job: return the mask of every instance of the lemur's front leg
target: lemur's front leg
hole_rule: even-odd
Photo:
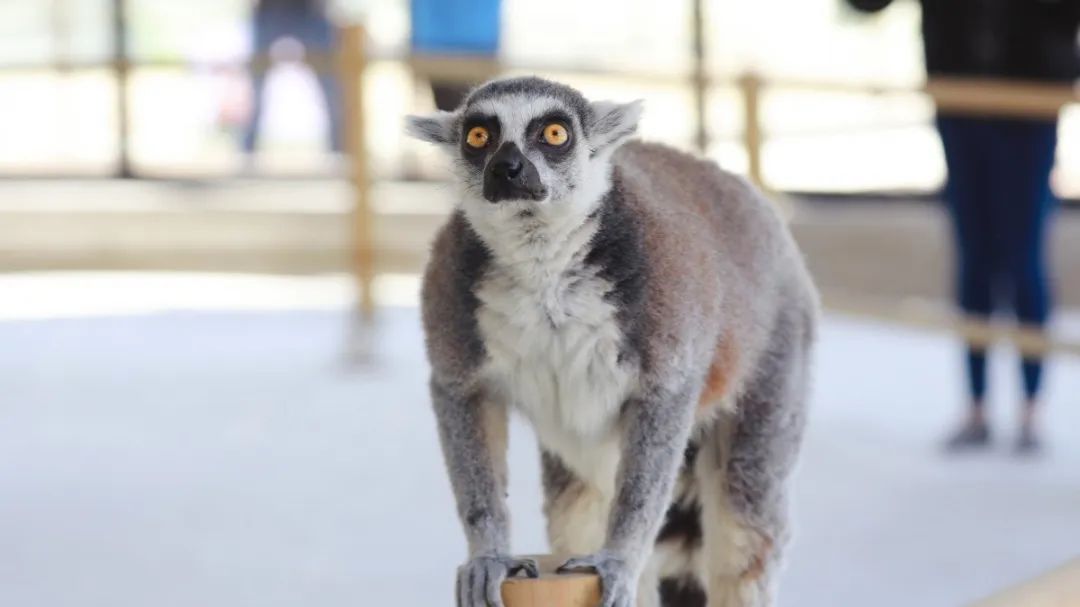
[[[522,570],[532,578],[538,575],[537,565],[529,559],[514,559],[509,554],[509,517],[505,502],[506,486],[506,446],[507,418],[505,410],[486,403],[476,390],[463,390],[432,380],[431,390],[441,443],[459,513],[469,545],[469,560],[457,571],[456,602],[458,607],[502,607],[501,586],[504,579]]]
[[[674,483],[692,424],[693,414],[693,391],[685,388],[676,391],[657,390],[643,396],[630,399],[624,406],[624,424],[622,451],[614,498],[604,547],[598,553],[568,560],[559,570],[593,569],[600,575],[603,589],[602,607],[631,607],[635,604],[638,581],[642,568],[651,552],[663,515],[669,504]]]

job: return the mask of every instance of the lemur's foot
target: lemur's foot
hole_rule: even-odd
[[[600,577],[602,588],[602,599],[599,607],[633,607],[636,599],[637,581],[633,569],[625,558],[607,550],[602,550],[594,554],[582,557],[572,558],[557,569],[559,573],[585,569],[594,570]]]
[[[456,607],[503,607],[501,596],[501,584],[507,578],[523,571],[528,577],[535,578],[539,576],[538,566],[534,560],[493,554],[474,557],[458,569],[456,592]]]

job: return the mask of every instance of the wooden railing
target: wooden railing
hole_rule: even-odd
[[[920,88],[776,78],[749,73],[738,76],[718,76],[708,73],[700,59],[689,72],[654,73],[613,71],[598,67],[551,65],[500,65],[490,60],[477,61],[464,58],[374,56],[369,53],[364,26],[355,24],[342,27],[335,54],[308,54],[305,59],[317,72],[336,72],[342,84],[344,133],[353,201],[351,218],[352,250],[350,255],[359,293],[358,308],[363,318],[371,319],[375,309],[376,248],[374,242],[374,213],[370,200],[371,175],[365,142],[364,76],[372,61],[405,60],[415,69],[428,74],[438,72],[472,81],[490,76],[496,70],[572,72],[587,76],[642,79],[652,82],[681,83],[694,90],[695,136],[697,147],[706,147],[710,130],[706,122],[709,91],[718,86],[732,86],[740,90],[744,115],[742,141],[748,157],[747,177],[768,192],[769,186],[763,152],[770,134],[763,123],[761,107],[768,95],[777,91],[809,91],[875,95],[888,95],[921,93],[933,100],[939,111],[968,115],[1049,118],[1057,116],[1063,106],[1080,100],[1080,89],[1069,85],[978,79],[934,78]],[[1026,353],[1033,354],[1054,350],[1080,353],[1080,343],[1057,340],[1031,330],[1003,331],[986,323],[912,312],[910,308],[882,305],[848,297],[827,297],[831,308],[852,311],[917,326],[950,330],[976,343],[988,343],[1002,337],[1009,338]],[[95,62],[62,62],[51,66],[59,70],[110,68],[125,75],[135,67],[191,67],[191,62],[164,59],[134,62],[120,55],[110,60]],[[269,57],[259,56],[242,65],[254,71],[265,71],[271,64]],[[43,69],[43,64],[8,65],[0,65],[0,72]],[[221,64],[235,66],[235,61]]]
[[[363,110],[360,104],[363,72],[367,63],[362,25],[345,27],[338,63],[344,85],[347,137],[350,142],[354,206],[353,257],[360,297],[359,308],[366,319],[372,316],[376,299],[373,294],[376,265],[372,228],[374,218],[369,199],[370,179],[363,142]],[[1066,104],[1080,100],[1080,91],[1074,86],[978,79],[934,78],[921,89],[942,112],[1032,118],[1054,118]],[[1028,356],[1057,351],[1080,354],[1080,343],[1055,338],[1033,328],[1004,328],[976,319],[965,319],[931,313],[926,310],[837,294],[826,294],[826,305],[830,309],[897,322],[911,326],[950,331],[973,343],[987,345],[1006,338]],[[765,96],[776,90],[800,90],[870,94],[910,94],[919,90],[910,88],[778,79],[772,79],[751,73],[732,79],[707,79],[700,71],[687,76],[686,83],[697,91],[725,83],[737,86],[741,92],[745,122],[743,141],[748,157],[748,178],[768,191],[762,152],[769,135],[762,122],[760,109]],[[476,63],[466,59],[433,59],[420,57],[413,60],[421,63],[425,72],[444,68],[464,78],[490,73],[490,62]],[[698,133],[708,133],[704,123],[707,104],[697,104]]]

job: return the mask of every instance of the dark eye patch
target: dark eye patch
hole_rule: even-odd
[[[501,131],[501,125],[498,118],[493,115],[475,113],[464,116],[459,139],[463,158],[472,166],[479,170],[483,169],[487,155],[497,149],[500,141]],[[489,132],[488,144],[481,148],[474,148],[466,142],[468,132],[473,128],[478,126],[483,127]]]
[[[531,120],[526,127],[526,141],[531,146],[539,149],[549,162],[557,163],[565,160],[570,156],[576,135],[573,128],[571,117],[564,112],[557,110]],[[568,138],[566,142],[557,146],[549,145],[543,138],[543,128],[552,123],[560,124],[567,130]]]

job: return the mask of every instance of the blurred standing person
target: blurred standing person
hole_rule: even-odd
[[[429,84],[436,109],[451,112],[462,103],[472,87],[497,75],[499,71],[497,58],[501,39],[501,0],[410,0],[410,66],[416,78]],[[405,178],[411,180],[424,178],[423,163],[410,152],[403,161]]]
[[[494,76],[497,72],[496,58],[500,43],[501,17],[501,0],[411,0],[411,51],[414,57],[413,66],[416,71],[430,82],[436,107],[441,110],[450,111],[456,108],[475,84]],[[471,65],[471,79],[458,76],[443,68],[447,65],[446,60],[464,60]],[[416,61],[420,56],[433,60],[428,62]]]
[[[315,72],[323,97],[327,114],[329,133],[329,144],[332,151],[341,152],[342,145],[340,95],[337,81],[332,71],[332,62],[335,40],[335,28],[327,13],[326,0],[255,0],[253,12],[253,52],[256,59],[256,68],[252,76],[253,91],[251,116],[244,133],[242,144],[244,152],[250,156],[256,150],[258,133],[265,104],[265,86],[271,47],[280,40],[286,38],[295,39],[303,45],[305,62]],[[311,55],[322,58],[321,65]]]
[[[977,117],[938,112],[937,125],[944,148],[948,174],[945,195],[956,244],[956,289],[958,304],[965,314],[983,321],[1001,307],[1009,307],[1022,325],[1042,331],[1051,311],[1051,295],[1046,258],[1046,237],[1054,205],[1049,179],[1054,160],[1057,137],[1057,119]],[[1080,19],[1080,0],[921,0],[925,57],[928,76],[973,77],[1071,83],[1080,75],[1076,33]],[[987,389],[987,354],[984,346],[968,343],[966,354],[967,377],[971,400],[965,420],[945,444],[951,450],[987,446],[991,432],[984,412]],[[1020,364],[1025,398],[1016,446],[1019,452],[1035,452],[1040,446],[1035,425],[1043,373],[1042,356],[1024,356]],[[892,0],[847,0],[857,9],[871,13],[885,8]]]

